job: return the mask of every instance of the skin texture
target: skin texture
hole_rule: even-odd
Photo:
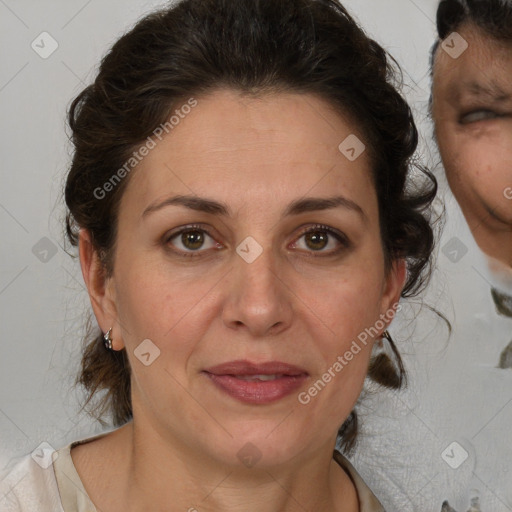
[[[298,402],[297,393],[306,390],[347,350],[360,332],[371,326],[398,301],[405,279],[405,262],[400,259],[386,272],[380,237],[377,196],[371,178],[366,151],[352,163],[337,148],[350,133],[362,137],[355,124],[334,111],[329,104],[312,95],[280,94],[251,99],[229,90],[219,90],[197,99],[199,104],[144,159],[133,172],[121,202],[113,275],[105,280],[86,230],[80,234],[80,262],[98,324],[105,333],[111,326],[114,350],[126,348],[132,369],[133,420],[113,434],[71,450],[74,462],[92,499],[103,510],[141,510],[151,504],[151,510],[172,510],[224,511],[358,510],[357,494],[349,477],[332,459],[337,430],[352,409],[360,393],[367,370],[373,339],[306,406]],[[205,368],[238,358],[257,362],[282,361],[302,367],[310,374],[305,385],[295,393],[271,404],[247,405],[219,391],[202,372]],[[143,216],[144,210],[176,194],[196,195],[225,203],[233,215],[224,217],[170,205]],[[356,203],[365,214],[343,207],[281,217],[289,202],[306,197],[329,197],[339,194]],[[133,355],[138,345],[148,337],[160,349],[160,356],[148,367]],[[256,260],[249,264],[235,252],[238,245],[250,235],[264,250]],[[302,234],[318,222],[342,233],[349,241],[346,246],[331,235],[318,241]],[[201,244],[175,234],[178,228],[194,223],[209,231]],[[253,468],[246,468],[236,455],[250,441],[262,457]],[[199,252],[198,256],[183,258],[182,253]]]
[[[468,48],[459,58],[453,59],[441,48],[437,51],[434,68],[432,115],[435,123],[436,137],[450,187],[460,206],[477,243],[484,252],[512,269],[512,45],[496,41],[475,26],[466,24],[456,30],[468,43]]]

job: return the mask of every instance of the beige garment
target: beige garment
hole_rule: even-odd
[[[54,451],[51,455],[53,463],[44,469],[38,466],[30,455],[24,458],[11,473],[11,478],[1,482],[7,490],[7,482],[10,481],[8,496],[9,502],[2,500],[2,485],[0,485],[0,511],[12,512],[99,512],[90,499],[77,472],[70,453],[72,447],[106,435],[111,432],[107,432],[71,443],[59,450]],[[348,473],[355,485],[361,505],[360,512],[384,512],[384,510],[352,465],[342,454],[335,450],[334,459]]]

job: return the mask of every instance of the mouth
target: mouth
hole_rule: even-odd
[[[207,369],[203,371],[218,390],[242,402],[252,404],[265,404],[277,401],[284,398],[300,387],[309,376],[306,370],[297,366],[286,363],[275,361],[258,364],[242,360],[224,363]]]
[[[290,377],[290,375],[280,374],[269,374],[271,375],[264,374],[261,374],[257,375],[233,375],[233,376],[242,380],[249,381],[269,381],[278,379],[286,377]]]

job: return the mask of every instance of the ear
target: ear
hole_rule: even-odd
[[[406,263],[406,259],[398,259],[393,261],[391,269],[389,271],[385,281],[383,292],[381,318],[384,314],[388,319],[390,317],[385,314],[392,310],[393,314],[390,318],[392,319],[396,310],[396,306],[400,299],[402,291],[404,287],[407,275]]]
[[[99,257],[98,251],[93,245],[90,233],[87,229],[80,229],[79,234],[79,256],[83,278],[86,285],[95,317],[103,333],[106,333],[112,326],[113,349],[119,350],[123,347],[119,331],[116,336],[117,324],[117,312],[115,298],[115,291],[112,278],[107,278],[105,268]]]

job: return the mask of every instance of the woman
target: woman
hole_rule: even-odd
[[[51,459],[43,470],[31,468],[19,485],[13,481],[5,500],[24,511],[33,495],[39,498],[38,511],[43,498],[67,512],[158,510],[378,511],[384,509],[336,446],[337,439],[347,453],[354,445],[358,427],[354,408],[367,374],[384,385],[399,388],[405,378],[402,363],[387,329],[402,297],[418,293],[428,276],[433,237],[427,211],[436,193],[436,181],[426,170],[424,188],[408,186],[418,135],[408,106],[394,87],[395,72],[384,50],[366,35],[335,0],[186,0],[143,19],[114,45],[102,62],[98,77],[73,102],[69,116],[75,151],[66,185],[67,233],[72,244],[78,245],[83,275],[100,332],[86,339],[80,381],[94,398],[103,389],[96,413],[112,415],[115,431],[75,442],[49,455],[42,450],[31,458]],[[371,357],[375,341],[382,352]],[[29,459],[17,472],[28,471]]]
[[[512,317],[512,171],[510,163],[512,158],[512,118],[510,114],[512,107],[512,6],[511,0],[442,0],[439,5],[437,15],[438,34],[441,45],[435,44],[432,53],[432,67],[433,83],[431,112],[435,125],[436,138],[450,187],[460,206],[477,244],[484,253],[492,297],[500,314]],[[512,367],[512,340],[501,354],[499,366],[503,368]]]
[[[512,2],[508,0],[441,0],[437,10],[438,42],[434,45],[431,56],[432,82],[431,114],[434,122],[436,139],[450,188],[460,207],[475,240],[482,252],[479,256],[483,263],[484,278],[481,282],[488,292],[489,303],[492,297],[498,315],[512,317],[512,86]],[[495,412],[504,409],[502,402],[510,400],[509,375],[503,373],[501,380],[493,379],[494,368],[487,366],[480,356],[474,359],[471,377],[475,387],[484,391],[481,401],[468,390],[468,400],[458,399],[459,410],[478,411],[479,422],[486,424],[492,417],[492,427],[487,431],[480,425],[475,429],[479,436],[471,457],[476,467],[471,480],[465,486],[452,479],[450,493],[443,505],[442,511],[484,510],[510,510],[512,491],[510,475],[510,427],[506,415]],[[504,339],[493,339],[491,325],[485,325],[485,330],[473,330],[475,340],[481,339],[478,352],[490,352],[497,341],[502,352],[495,366],[509,371],[512,366],[511,328],[506,326]],[[498,322],[485,314],[485,301],[482,306],[480,320],[489,318],[488,324]],[[496,410],[485,411],[480,402],[496,403]],[[472,353],[469,340],[465,337],[462,350]],[[469,424],[471,420],[461,413],[462,420]],[[453,368],[458,374],[461,368]]]
[[[450,187],[461,208],[477,244],[485,254],[489,271],[489,279],[493,284],[492,294],[499,312],[512,316],[512,169],[510,163],[512,159],[512,29],[512,2],[508,0],[442,0],[438,6],[437,23],[439,40],[432,52],[433,85],[431,111],[435,126],[436,137]],[[512,343],[509,349],[512,357]]]

